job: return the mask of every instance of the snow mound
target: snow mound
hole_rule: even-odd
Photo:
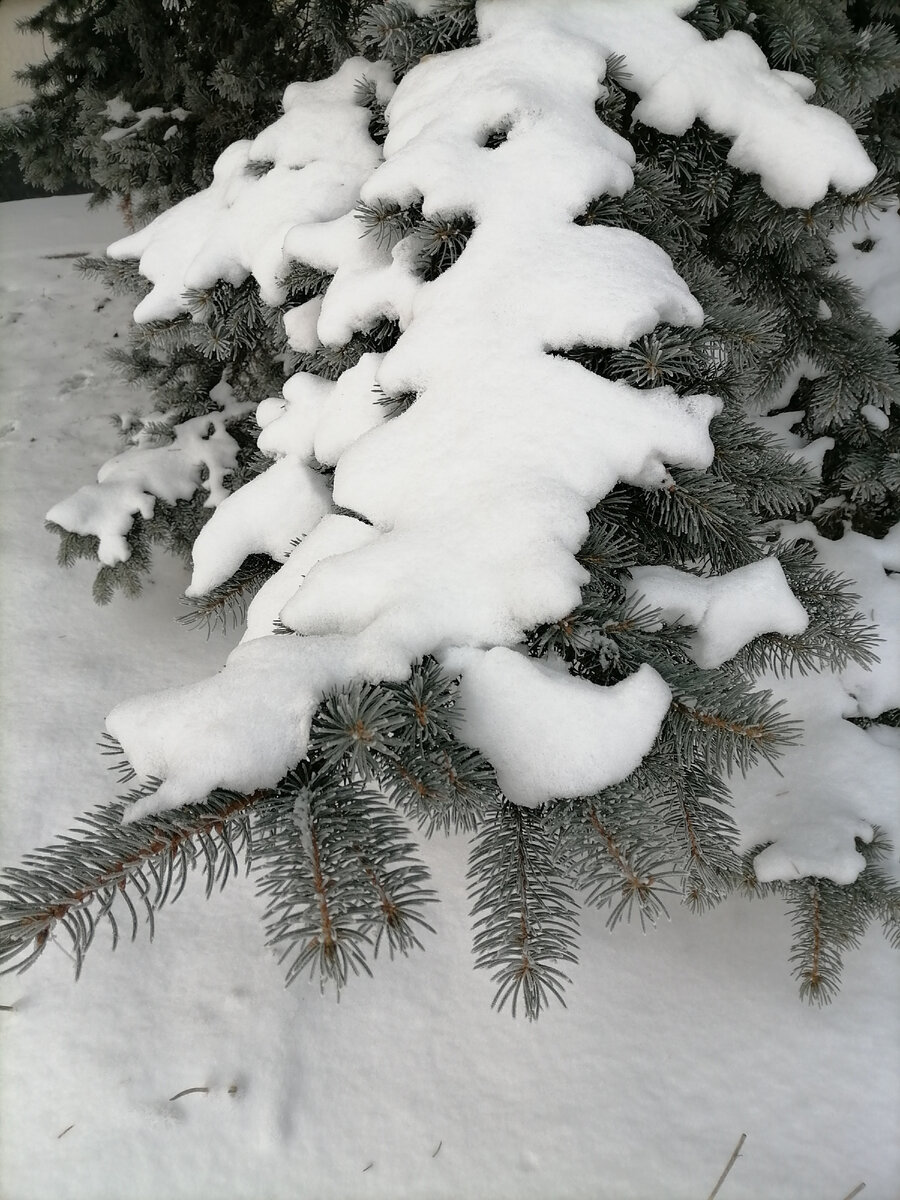
[[[732,779],[731,788],[742,850],[766,846],[755,858],[755,869],[762,882],[824,876],[843,886],[854,881],[865,864],[854,840],[871,841],[873,826],[879,826],[895,846],[900,846],[900,810],[897,799],[900,776],[900,737],[895,729],[875,723],[862,729],[846,718],[875,718],[888,709],[900,707],[900,542],[900,526],[896,526],[881,541],[848,531],[836,542],[820,536],[810,523],[783,526],[782,537],[812,542],[825,566],[852,580],[862,614],[878,627],[881,643],[876,647],[880,660],[870,671],[852,662],[842,672],[785,679],[772,676],[761,680],[803,725],[803,740],[780,758],[777,772],[762,764],[745,779]]]
[[[284,238],[296,222],[329,220],[350,211],[356,203],[360,186],[378,160],[378,148],[368,135],[369,113],[353,97],[358,82],[365,77],[375,83],[379,96],[386,100],[393,88],[387,64],[352,57],[330,78],[319,82],[293,84],[284,92],[284,115],[252,141],[240,141],[227,148],[216,162],[212,185],[160,215],[146,227],[108,247],[113,259],[139,259],[141,272],[154,286],[134,311],[137,322],[169,319],[188,309],[183,296],[187,289],[209,287],[220,279],[237,286],[252,274],[259,284],[262,297],[272,305],[283,302]],[[255,174],[254,163],[261,168],[273,164],[264,174]]]
[[[654,670],[645,663],[634,675],[608,688],[571,676],[562,663],[536,661],[513,649],[496,647],[488,651],[461,649],[447,653],[443,665],[461,676],[459,696],[463,716],[458,735],[463,742],[481,750],[493,764],[502,790],[512,802],[534,808],[556,797],[574,797],[593,793],[630,775],[650,749],[671,702],[670,689]]]
[[[632,568],[632,593],[641,596],[651,607],[659,609],[664,624],[683,623],[693,626],[696,631],[691,640],[691,655],[702,668],[716,668],[731,658],[747,643],[761,634],[775,632],[786,635],[797,635],[804,632],[808,624],[806,611],[794,595],[777,560],[770,557],[716,577],[704,578],[666,566]]]

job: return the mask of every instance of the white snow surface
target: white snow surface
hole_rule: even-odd
[[[330,514],[320,520],[313,531],[294,548],[281,568],[265,582],[248,607],[246,630],[241,641],[245,643],[273,633],[276,621],[280,620],[283,609],[302,583],[311,568],[323,559],[348,552],[368,544],[379,535],[373,527],[353,518],[338,514]]]
[[[837,254],[835,271],[851,280],[862,292],[866,307],[890,335],[900,330],[900,210],[900,202],[892,201],[884,206],[861,214],[831,236],[831,242]]]
[[[342,344],[383,318],[397,320],[403,336],[383,358],[369,356],[332,386],[302,375],[260,408],[260,445],[277,462],[218,510],[197,541],[193,595],[228,577],[247,552],[276,544],[283,559],[285,531],[310,532],[309,510],[281,486],[306,464],[334,464],[333,503],[371,522],[378,534],[355,548],[316,558],[276,617],[304,637],[298,643],[254,636],[213,680],[117,706],[108,725],[140,773],[164,779],[142,813],[199,798],[215,786],[246,788],[287,770],[304,754],[310,715],[323,691],[359,673],[371,679],[401,679],[411,660],[454,647],[514,647],[531,625],[565,616],[578,602],[587,575],[573,557],[587,534],[587,511],[620,480],[650,489],[667,484],[669,465],[706,467],[713,457],[707,427],[720,401],[611,383],[547,352],[582,344],[623,347],[661,322],[697,326],[703,313],[661,249],[630,231],[573,223],[588,201],[600,193],[622,194],[633,184],[631,146],[597,119],[594,106],[609,53],[625,53],[642,120],[675,132],[699,117],[733,139],[732,159],[785,204],[811,204],[831,185],[850,191],[875,171],[846,123],[807,103],[809,81],[770,70],[751,40],[737,33],[711,43],[680,20],[678,3],[544,5],[528,0],[479,5],[480,45],[426,58],[403,79],[390,100],[383,163],[351,90],[365,64],[351,59],[332,80],[287,89],[284,116],[254,141],[225,151],[213,187],[172,210],[113,252],[141,258],[141,270],[157,285],[142,305],[170,304],[175,288],[256,275],[264,297],[277,294],[278,262],[292,257],[334,276],[323,297],[287,317],[286,330],[297,348]],[[699,662],[719,664],[764,627],[797,632],[805,618],[771,564],[705,584],[695,648]],[[419,277],[415,234],[390,247],[362,234],[347,192],[369,204],[421,204],[426,217],[469,214],[477,225],[454,267],[429,284]],[[310,195],[331,211],[313,211],[277,182],[276,172],[298,167],[305,180],[315,164],[324,172]],[[253,685],[266,691],[257,732],[240,740],[231,733]],[[650,747],[661,720],[652,703],[635,720],[629,745]],[[373,400],[375,386],[388,396],[415,393],[413,407],[386,423]],[[589,742],[575,737],[570,746],[572,779],[595,776]],[[507,752],[493,739],[494,757],[509,763],[518,743],[498,695],[497,725],[511,732]],[[212,719],[200,730],[187,711],[201,699]],[[244,170],[252,159],[277,164],[259,181]],[[500,125],[509,132],[503,145],[486,151],[486,135]],[[572,729],[581,721],[574,687],[558,692],[573,701]],[[333,119],[348,133],[334,152]],[[533,799],[541,789],[516,782],[516,791]],[[203,244],[190,232],[200,214]],[[291,696],[280,715],[272,698]],[[268,608],[259,629],[277,619]]]
[[[168,210],[138,232],[115,242],[107,251],[113,258],[139,259],[141,271],[154,286],[134,312],[139,322],[171,318],[188,309],[183,297],[186,290],[210,286],[220,279],[238,286],[252,273],[266,302],[279,304],[285,296],[281,280],[285,264],[283,246],[286,233],[296,222],[329,220],[350,211],[357,202],[359,187],[378,159],[378,149],[368,135],[369,111],[354,101],[354,86],[364,77],[374,81],[383,100],[393,88],[387,66],[351,57],[332,78],[318,82],[291,84],[284,94],[284,115],[253,140],[236,142],[218,157],[211,186]],[[264,175],[254,175],[251,164],[275,164]]]
[[[178,123],[183,121],[190,115],[181,106],[167,112],[156,105],[136,112],[130,103],[119,97],[106,102],[104,113],[115,124],[100,136],[102,141],[115,142],[140,131],[152,120],[162,119],[166,117],[174,118]],[[163,140],[167,140],[178,132],[178,125],[168,127]],[[122,125],[123,121],[134,121],[129,125]]]
[[[594,103],[604,60],[598,48],[547,25],[541,43],[515,22],[482,46],[426,60],[403,80],[391,101],[386,159],[361,190],[364,199],[402,202],[421,195],[426,214],[456,207],[476,214],[479,225],[453,268],[429,284],[412,271],[412,238],[391,250],[361,235],[353,218],[297,225],[287,240],[292,254],[335,275],[318,317],[318,337],[338,345],[382,316],[398,317],[405,333],[383,360],[365,359],[330,389],[303,376],[287,385],[283,409],[268,400],[260,413],[265,451],[335,462],[334,502],[372,522],[380,535],[361,547],[317,560],[281,611],[280,621],[306,636],[299,643],[255,638],[211,682],[117,706],[108,725],[140,773],[164,778],[144,812],[199,798],[215,786],[243,787],[287,770],[303,755],[310,715],[324,688],[348,681],[334,666],[375,679],[401,679],[414,659],[455,646],[513,646],[533,624],[563,616],[577,604],[588,573],[573,558],[588,532],[587,511],[620,479],[650,488],[666,484],[669,464],[706,467],[714,453],[706,427],[721,405],[713,396],[678,397],[668,388],[645,392],[599,378],[546,350],[579,344],[624,345],[662,321],[698,325],[703,313],[662,250],[627,230],[576,227],[572,219],[598,191],[620,192],[631,184],[632,149],[595,119]],[[250,693],[244,690],[272,670],[284,676],[269,694],[294,697],[282,713],[263,700],[269,737],[231,738],[231,723]],[[230,572],[247,542],[213,568],[218,528],[224,530],[229,508],[224,504],[202,535],[202,569],[194,593]],[[375,383],[388,395],[416,392],[415,405],[396,419],[381,424],[372,401]],[[511,103],[518,118],[506,144],[494,152],[482,149],[483,134]],[[650,705],[632,744],[650,746],[660,721]],[[201,696],[211,719],[203,732],[186,712]],[[268,474],[285,470],[281,459],[249,486],[261,489]],[[330,671],[321,674],[323,645]]]
[[[516,27],[524,34],[542,38],[549,26],[601,49],[604,55],[623,54],[628,75],[622,83],[641,97],[634,118],[670,134],[684,133],[697,118],[732,140],[729,162],[742,171],[759,174],[765,191],[785,207],[809,207],[823,196],[830,185],[847,194],[873,180],[876,170],[847,123],[828,110],[805,103],[815,89],[812,82],[794,73],[770,70],[762,52],[748,35],[731,30],[720,39],[709,40],[679,17],[696,6],[681,0],[600,0],[567,0],[563,4],[547,5],[544,0],[481,0],[478,9],[481,37],[504,36]]]
[[[199,878],[159,917],[153,945],[144,934],[110,954],[102,928],[77,986],[62,945],[53,944],[31,972],[0,981],[0,1191],[11,1200],[110,1200],[220,1196],[225,1200],[548,1200],[692,1200],[709,1194],[741,1132],[748,1139],[726,1185],[729,1200],[812,1200],[844,1196],[864,1181],[866,1200],[895,1200],[900,1167],[900,1040],[895,1003],[900,984],[897,958],[875,928],[847,958],[846,980],[837,1002],[822,1011],[799,1004],[788,967],[789,925],[779,902],[731,900],[700,918],[676,907],[671,921],[645,936],[637,925],[606,932],[601,915],[587,913],[567,1004],[530,1025],[490,1011],[491,982],[472,967],[463,838],[431,840],[424,848],[443,902],[428,914],[437,931],[424,956],[376,963],[374,980],[354,979],[339,1003],[301,981],[285,991],[280,968],[264,945],[253,882],[238,878],[206,902]],[[126,307],[49,255],[94,252],[115,235],[115,216],[73,197],[0,205],[0,332],[4,385],[0,398],[0,493],[5,523],[0,549],[4,740],[0,766],[4,859],[9,862],[50,839],[116,788],[93,744],[114,697],[214,670],[221,645],[173,622],[186,577],[170,558],[157,565],[143,597],[99,609],[89,600],[90,564],[60,573],[41,517],[63,488],[76,488],[99,444],[115,450],[107,412],[134,402],[102,355],[115,330],[127,333]],[[762,780],[782,791],[785,779],[763,769],[751,777],[746,809],[764,800]],[[825,746],[832,769],[856,770],[861,762],[832,740]],[[210,1089],[169,1101],[188,1086]],[[871,729],[870,744],[894,731]],[[137,637],[153,652],[134,653]]]
[[[462,741],[481,750],[494,765],[501,788],[514,803],[534,808],[552,799],[591,794],[630,775],[651,748],[671,702],[671,691],[655,670],[646,664],[620,683],[605,688],[571,676],[561,661],[539,662],[509,648],[497,647],[484,651],[467,648],[452,650],[444,656],[443,665],[462,679],[459,696],[462,719],[457,735]]]
[[[808,625],[808,614],[791,591],[778,560],[770,557],[716,577],[702,577],[666,566],[633,567],[631,594],[642,597],[652,608],[659,609],[664,624],[689,624],[697,629],[691,640],[691,655],[702,668],[718,668],[758,635],[774,632],[793,636],[804,632]]]
[[[329,510],[331,503],[330,491],[322,477],[293,456],[285,456],[223,500],[195,540],[192,552],[193,574],[187,595],[200,596],[231,577],[248,555],[262,552],[279,562],[285,560],[295,539],[308,533]]]

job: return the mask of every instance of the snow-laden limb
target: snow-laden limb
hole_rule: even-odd
[[[119,96],[107,101],[102,114],[112,122],[110,128],[100,136],[103,142],[115,142],[142,131],[151,121],[169,118],[179,123],[185,121],[190,114],[180,106],[168,111],[156,105],[136,112],[130,103]],[[178,124],[168,126],[163,140],[167,140],[178,132]],[[132,124],[124,125],[124,121],[132,121]]]
[[[703,312],[662,251],[632,231],[573,223],[592,197],[623,194],[632,184],[633,149],[595,117],[595,106],[608,55],[624,52],[648,122],[671,97],[685,126],[699,116],[734,140],[736,166],[760,172],[765,186],[784,203],[811,204],[833,183],[847,191],[869,180],[872,168],[846,124],[802,102],[803,83],[770,70],[740,35],[711,45],[678,19],[676,3],[540,5],[532,0],[497,0],[480,5],[482,44],[424,60],[404,78],[390,102],[384,162],[359,187],[365,204],[469,217],[475,227],[455,265],[431,281],[424,280],[414,234],[388,245],[363,237],[353,216],[299,211],[289,232],[276,222],[283,254],[334,277],[323,296],[286,317],[286,328],[296,348],[340,347],[384,318],[398,322],[402,334],[394,347],[331,385],[302,374],[260,409],[261,446],[280,460],[334,462],[334,503],[364,519],[310,534],[256,601],[252,636],[213,680],[118,706],[108,724],[139,771],[165,780],[141,813],[199,798],[216,785],[241,789],[273,782],[305,753],[311,716],[325,690],[359,679],[401,681],[416,658],[457,648],[462,656],[462,686],[481,706],[470,736],[500,763],[511,761],[535,705],[510,706],[510,688],[478,688],[478,663],[510,663],[530,627],[561,618],[578,604],[588,575],[574,557],[588,534],[587,512],[620,481],[651,490],[671,484],[669,466],[705,469],[714,457],[707,426],[721,408],[717,398],[615,384],[552,352],[577,346],[623,347],[661,323],[699,327]],[[200,247],[177,248],[178,209],[148,237],[141,270],[150,271],[154,236],[170,289],[254,271],[265,294],[272,280],[241,247],[242,228],[257,216],[250,201],[227,217]],[[662,680],[639,673],[619,686],[639,695],[624,754],[607,763],[606,784],[633,771],[657,734],[664,710]],[[558,726],[584,730],[617,692],[563,676],[549,681],[526,664],[532,693],[552,687]],[[597,783],[596,747],[585,734],[551,750],[572,755],[564,776],[545,771],[529,785],[506,775],[525,802]],[[361,381],[391,397],[415,395],[413,406],[391,421],[377,422]],[[782,596],[765,628],[799,627],[800,617]],[[264,636],[275,620],[305,636]],[[489,134],[500,127],[506,136],[495,149],[484,148]],[[758,622],[742,622],[741,639],[759,632]],[[235,557],[219,545],[220,574]],[[276,137],[266,153],[283,153]]]
[[[691,641],[691,656],[703,668],[718,668],[758,635],[771,632],[792,635],[803,633],[808,625],[807,613],[791,591],[778,560],[770,557],[720,576],[704,578],[666,566],[632,568],[632,591],[660,613],[661,620],[667,624],[685,623],[696,628]]]
[[[666,133],[683,134],[697,118],[733,141],[728,163],[744,172],[759,174],[764,190],[784,207],[809,207],[824,195],[830,185],[847,194],[868,184],[877,173],[848,124],[829,110],[805,103],[814,92],[814,82],[793,73],[770,69],[760,48],[744,33],[729,30],[722,38],[710,40],[680,18],[696,6],[685,0],[629,0],[625,3],[590,0],[572,0],[551,7],[542,0],[522,0],[513,7],[502,0],[485,0],[478,6],[481,37],[502,36],[516,23],[522,31],[541,36],[548,25],[606,48],[606,53],[625,57],[624,86],[641,96],[633,117]]]
[[[263,585],[248,607],[246,630],[242,639],[242,644],[272,634],[285,606],[302,584],[311,569],[323,559],[346,553],[368,544],[378,537],[378,532],[373,527],[353,518],[337,514],[330,514],[319,521],[314,530],[293,549],[281,568]]]
[[[326,221],[350,211],[357,202],[359,187],[378,160],[378,149],[368,134],[369,112],[353,99],[357,83],[365,77],[377,86],[379,97],[386,101],[393,88],[388,66],[356,58],[348,60],[335,75],[318,83],[293,83],[284,94],[284,115],[253,140],[234,143],[217,159],[212,185],[174,207],[137,232],[111,245],[108,252],[112,258],[139,259],[141,272],[154,286],[134,311],[137,322],[169,319],[188,310],[183,293],[223,280],[236,286],[253,274],[266,301],[275,305],[283,300],[284,237],[296,222]],[[254,172],[254,164],[262,168],[272,163],[271,169],[260,175]]]
[[[131,552],[127,539],[137,513],[147,520],[153,515],[157,498],[171,504],[191,498],[201,487],[208,492],[206,507],[218,506],[229,495],[223,480],[236,467],[238,446],[226,426],[251,410],[252,404],[238,402],[228,384],[219,383],[209,396],[221,409],[171,426],[172,441],[160,446],[133,445],[105,463],[98,473],[98,483],[85,486],[47,511],[46,520],[74,533],[99,537],[98,557],[101,563],[111,566],[128,560]]]
[[[333,466],[349,446],[364,434],[380,425],[386,418],[385,408],[377,402],[376,379],[384,355],[369,353],[363,355],[355,366],[344,372],[335,383],[306,372],[300,372],[287,381],[283,390],[283,400],[270,398],[258,406],[257,421],[262,430],[257,442],[260,450],[270,455],[293,454],[305,460]]]
[[[879,826],[895,846],[900,845],[900,812],[896,801],[900,776],[900,738],[897,730],[876,723],[862,729],[846,718],[875,718],[900,704],[900,525],[879,541],[848,530],[837,542],[820,536],[810,523],[783,527],[783,538],[811,541],[825,566],[851,580],[863,614],[878,628],[881,640],[876,650],[880,661],[869,670],[851,662],[841,673],[791,678],[766,677],[763,681],[803,724],[803,741],[780,758],[777,774],[763,764],[731,785],[742,848],[766,847],[755,858],[754,869],[761,882],[788,881],[809,876],[827,878],[844,885],[854,882],[865,863],[853,840],[871,841],[874,826]]]
[[[222,502],[195,540],[192,554],[194,569],[187,596],[201,596],[232,576],[249,554],[264,553],[279,562],[286,559],[293,541],[309,532],[330,509],[330,492],[323,478],[295,458],[285,456],[270,468],[250,481]]]

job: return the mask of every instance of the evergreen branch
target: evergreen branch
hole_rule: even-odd
[[[182,602],[190,610],[178,617],[178,622],[189,628],[199,628],[205,626],[208,634],[218,627],[225,633],[244,624],[250,602],[265,582],[278,570],[280,565],[264,555],[257,554],[249,556],[228,581],[219,585],[200,598],[183,597]]]
[[[120,934],[113,907],[120,900],[130,915],[132,941],[139,931],[138,910],[143,908],[152,938],[155,911],[181,894],[189,872],[199,867],[205,873],[207,896],[217,882],[221,888],[238,868],[235,849],[250,858],[252,843],[248,813],[271,794],[263,790],[244,796],[224,791],[215,792],[204,802],[123,826],[122,821],[131,801],[153,790],[154,784],[110,805],[95,810],[77,821],[84,828],[26,856],[22,868],[8,868],[0,878],[0,961],[3,971],[24,970],[40,957],[57,925],[68,935],[78,975],[97,928],[104,918],[110,925],[115,949]]]
[[[852,884],[844,886],[824,878],[809,878],[780,885],[779,889],[787,898],[793,929],[793,938],[790,957],[794,977],[800,982],[800,997],[818,1005],[828,1004],[834,997],[839,987],[845,950],[858,947],[868,924],[873,920],[881,921],[886,936],[893,946],[900,948],[900,884],[883,869],[883,863],[890,851],[890,843],[877,828],[868,844],[857,838],[856,845],[865,860],[866,865]]]
[[[731,774],[736,768],[745,774],[760,758],[772,764],[785,748],[798,742],[802,727],[786,713],[784,700],[773,701],[770,691],[750,692],[739,675],[731,679],[720,672],[703,671],[690,665],[677,665],[656,661],[652,664],[659,670],[673,691],[673,699],[663,730],[663,738],[670,740],[679,761],[686,765],[700,763],[710,771]]]
[[[577,906],[555,863],[552,840],[539,812],[503,802],[490,814],[478,832],[471,851],[468,877],[475,931],[474,946],[477,968],[492,970],[492,979],[498,986],[491,1005],[500,1011],[509,1000],[514,1017],[520,999],[529,1021],[537,1018],[552,996],[564,1004],[563,985],[571,980],[555,963],[576,962]]]
[[[253,866],[258,869],[258,892],[266,898],[267,941],[279,952],[279,961],[290,960],[285,981],[289,984],[305,971],[318,978],[322,989],[330,981],[339,993],[353,974],[372,973],[365,954],[371,948],[375,957],[384,938],[391,955],[422,947],[416,930],[431,929],[420,912],[424,905],[434,902],[434,893],[423,885],[429,876],[397,815],[360,784],[340,784],[320,765],[303,764],[280,784],[275,803],[260,814]]]
[[[630,778],[591,797],[552,804],[545,813],[545,826],[555,840],[557,857],[576,886],[585,893],[584,902],[591,907],[610,909],[607,925],[612,930],[623,918],[629,922],[636,913],[643,929],[667,915],[663,896],[679,894],[672,881],[676,875],[666,826],[660,821],[656,807],[646,805],[646,793],[653,780],[661,789],[669,786],[670,773],[651,755]]]
[[[876,628],[867,622],[857,608],[859,596],[853,592],[851,582],[838,574],[825,569],[817,562],[814,548],[806,542],[784,543],[780,542],[768,548],[768,552],[779,559],[791,589],[808,614],[809,622],[806,631],[797,635],[767,633],[754,638],[732,659],[732,665],[752,677],[768,670],[787,676],[797,669],[801,674],[824,669],[842,671],[851,661],[869,668],[879,661],[876,650],[880,642]]]

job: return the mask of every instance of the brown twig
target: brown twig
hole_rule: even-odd
[[[747,1136],[745,1133],[742,1133],[734,1150],[729,1160],[708,1198],[708,1200],[714,1200],[724,1182],[734,1165],[739,1155]]]
[[[860,1182],[843,1200],[852,1200],[862,1192],[866,1186],[865,1182]]]
[[[73,1123],[62,1131],[58,1136],[57,1134],[57,1141],[63,1137],[74,1127],[74,1123]]]
[[[169,1103],[189,1094],[197,1093],[208,1094],[210,1088],[206,1087],[191,1087],[182,1090],[169,1098]]]

